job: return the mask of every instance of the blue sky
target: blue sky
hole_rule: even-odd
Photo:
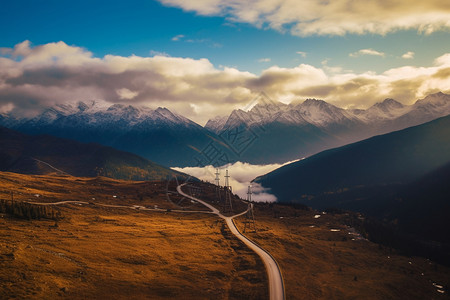
[[[408,63],[418,66],[431,63],[434,58],[449,51],[450,47],[450,40],[448,32],[440,32],[429,35],[419,34],[413,29],[385,35],[373,34],[362,35],[350,34],[343,36],[318,36],[300,37],[270,29],[260,29],[250,24],[229,21],[222,16],[201,16],[194,12],[185,12],[181,8],[167,7],[158,2],[149,0],[115,1],[49,1],[35,0],[31,1],[15,0],[6,3],[0,13],[0,26],[5,29],[1,37],[2,47],[11,47],[20,42],[28,40],[37,45],[52,42],[63,41],[68,44],[84,47],[99,57],[109,54],[127,56],[131,55],[148,56],[158,52],[178,57],[207,58],[215,65],[235,66],[240,69],[257,73],[271,65],[290,67],[303,63],[319,66],[326,58],[329,64],[360,72],[369,70],[379,72],[405,63],[401,56],[409,51],[415,52],[414,61]],[[359,58],[351,58],[348,54],[367,48],[386,53],[385,57],[380,56]],[[171,40],[178,35],[184,35],[177,41]],[[303,55],[296,52],[306,52]]]
[[[372,0],[366,2],[368,7],[354,5],[350,0],[337,0],[330,5],[323,1],[270,0],[263,3],[259,0],[236,2],[221,0],[161,0],[161,2],[149,0],[105,1],[16,0],[3,2],[0,12],[0,45],[5,64],[15,63],[22,71],[31,67],[20,60],[27,55],[31,55],[47,45],[62,41],[67,47],[58,45],[69,52],[80,47],[84,55],[72,59],[89,59],[95,64],[95,58],[103,59],[109,55],[127,58],[133,55],[143,58],[164,55],[182,60],[191,71],[183,69],[184,77],[198,76],[196,69],[205,70],[205,79],[217,73],[228,80],[211,83],[208,87],[198,86],[196,81],[172,83],[181,90],[175,95],[162,93],[159,85],[156,92],[141,91],[135,80],[116,89],[131,93],[117,93],[116,97],[98,91],[107,87],[98,87],[91,96],[110,102],[126,101],[154,106],[165,105],[199,120],[198,115],[206,113],[213,115],[226,108],[217,106],[220,101],[231,102],[230,110],[250,100],[257,90],[265,90],[273,97],[288,102],[296,98],[319,97],[341,106],[367,106],[391,94],[398,95],[400,101],[409,102],[425,93],[440,90],[448,83],[448,77],[439,83],[421,83],[414,92],[406,92],[404,96],[392,82],[409,78],[406,73],[400,77],[398,68],[412,67],[420,78],[437,65],[436,61],[450,53],[450,6],[434,0],[424,4],[418,1],[402,0],[392,7],[385,7],[384,1]],[[345,78],[353,81],[371,81],[372,86],[362,86],[362,92],[371,93],[360,102],[355,92],[339,95],[337,85],[346,85]],[[0,106],[19,108],[20,104],[12,102],[9,90],[0,95]],[[26,55],[14,54],[14,46],[28,40]],[[279,92],[272,83],[289,74],[297,77],[281,84]],[[382,85],[389,81],[391,85],[375,96],[373,80]],[[306,78],[317,79],[306,86],[293,89],[293,81],[304,82]],[[48,56],[46,68],[60,68],[54,56]],[[178,59],[153,62],[166,65],[179,64]],[[212,87],[220,84],[227,88],[216,95]],[[16,95],[24,90],[25,82],[21,89],[15,84],[12,94]],[[385,72],[397,74],[384,83]],[[33,101],[51,104],[57,100],[42,101],[41,96]],[[211,89],[207,94],[198,94],[194,90]],[[446,69],[447,64],[441,61],[439,68]],[[188,85],[193,89],[181,96],[187,89]],[[224,71],[227,67],[238,71]],[[164,73],[164,80],[172,77]],[[232,85],[228,78],[234,76]],[[140,95],[134,97],[122,95]]]

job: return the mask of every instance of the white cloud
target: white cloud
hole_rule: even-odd
[[[414,58],[415,53],[411,51],[409,51],[404,54],[402,56],[403,59],[410,59]]]
[[[126,88],[124,88],[116,90],[117,94],[119,95],[120,99],[125,99],[129,100],[135,98],[139,94],[138,92],[134,92]]]
[[[172,41],[178,41],[184,38],[185,36],[181,34],[177,35],[171,38]]]
[[[32,47],[27,41],[12,48],[3,48],[4,57],[0,56],[0,107],[19,113],[29,115],[37,112],[45,106],[74,101],[97,99],[112,103],[126,103],[153,107],[164,106],[201,124],[214,116],[228,114],[234,109],[246,107],[261,91],[265,91],[272,99],[287,102],[309,98],[320,98],[342,107],[367,107],[385,98],[391,97],[405,103],[410,103],[430,93],[439,91],[450,92],[450,52],[438,57],[431,66],[405,66],[387,70],[381,73],[368,72],[358,73],[330,66],[326,60],[319,67],[303,64],[290,68],[283,68],[275,65],[265,69],[259,75],[228,67],[217,68],[207,59],[199,59],[157,56],[143,57],[133,55],[128,57],[109,55],[99,58],[94,57],[87,49],[68,45],[63,42],[45,44]]]
[[[259,202],[272,202],[276,201],[276,197],[271,194],[269,190],[256,183],[252,183],[250,182],[258,176],[266,174],[290,162],[283,164],[255,165],[247,163],[237,162],[235,163],[220,167],[220,185],[224,186],[224,180],[225,170],[228,169],[230,178],[229,177],[229,182],[232,187],[233,193],[238,194],[241,198],[246,199],[247,195],[248,187],[250,184],[252,187],[252,200]],[[208,166],[204,167],[172,168],[178,171],[186,173],[199,179],[213,183],[215,183],[215,175],[216,169],[212,166]]]
[[[385,53],[377,51],[373,49],[362,49],[356,52],[352,53],[349,54],[350,57],[358,57],[363,55],[367,55],[376,56],[385,57]]]
[[[292,34],[300,36],[319,35],[344,35],[348,33],[357,34],[373,33],[382,35],[393,31],[413,29],[425,34],[429,34],[439,30],[449,29],[450,25],[450,5],[443,0],[430,0],[426,1],[412,0],[399,0],[395,1],[375,0],[360,1],[344,0],[323,1],[311,0],[263,0],[241,1],[217,0],[158,0],[163,4],[182,8],[187,11],[194,11],[201,15],[214,16],[223,16],[231,22],[237,22],[248,23],[261,28],[270,28],[281,31],[288,31]]]
[[[304,58],[307,56],[307,53],[302,51],[297,51],[296,53],[300,55]]]
[[[169,57],[170,55],[168,53],[164,52],[162,52],[154,50],[150,50],[149,52],[150,56],[162,56]]]
[[[272,60],[269,58],[262,58],[257,61],[262,63],[263,62],[269,62]]]

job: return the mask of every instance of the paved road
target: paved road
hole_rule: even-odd
[[[236,215],[229,217],[222,215],[218,209],[204,201],[186,194],[180,189],[184,184],[177,186],[177,190],[182,196],[187,197],[204,205],[210,209],[212,213],[217,215],[225,220],[227,225],[235,236],[247,245],[251,249],[259,255],[263,261],[265,265],[267,271],[269,282],[269,292],[271,300],[281,300],[285,299],[284,286],[283,280],[280,269],[277,263],[270,253],[265,250],[256,244],[240,233],[234,223],[233,218],[240,216],[246,213],[248,211],[245,211]]]
[[[210,211],[197,211],[175,210],[170,210],[171,212],[192,213],[204,213],[215,214],[226,221],[227,225],[233,234],[251,249],[260,256],[264,263],[267,271],[269,282],[269,292],[271,300],[283,300],[285,299],[283,278],[282,277],[280,269],[274,258],[265,250],[240,233],[237,228],[233,220],[233,219],[246,213],[247,211],[242,212],[233,216],[229,217],[222,215],[218,209],[204,201],[184,193],[181,189],[181,187],[186,184],[177,185],[177,191],[183,196],[198,202],[210,209]],[[138,210],[159,211],[169,211],[166,209],[152,208],[148,208],[141,206],[132,206],[112,205],[96,203],[92,203],[93,204],[106,207],[119,208],[126,208]],[[32,204],[43,205],[82,204],[90,205],[91,203],[82,201],[59,201],[61,202],[47,203],[27,202]]]
[[[46,206],[53,205],[72,204],[89,204],[88,202],[80,201],[64,201],[49,203],[42,203],[29,201],[25,203],[38,205],[42,205]]]

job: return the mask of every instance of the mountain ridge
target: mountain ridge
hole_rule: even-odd
[[[291,174],[292,178],[288,176],[280,181],[287,187],[292,180],[299,180],[305,185],[304,194],[314,194],[320,192],[330,192],[336,189],[362,185],[395,183],[407,180],[412,180],[416,177],[442,165],[450,160],[450,116],[446,116],[427,123],[382,135],[376,136],[365,140],[324,151],[300,161],[282,167],[268,174],[259,177],[255,180],[264,186],[270,188],[269,182],[274,182],[269,178],[283,174]],[[294,175],[297,169],[303,169],[301,177]],[[282,202],[290,199],[281,199]],[[300,187],[296,183],[294,187]]]
[[[211,139],[209,137],[212,133],[196,123],[165,108],[160,107],[154,110],[147,107],[135,107],[131,105],[115,104],[108,106],[92,101],[88,103],[80,102],[73,104],[63,104],[47,108],[41,113],[31,118],[15,118],[11,115],[3,115],[0,119],[0,125],[28,134],[47,134],[63,138],[68,138],[87,143],[93,142],[134,153],[163,165],[176,166],[185,166],[194,163],[194,158],[197,153],[188,146],[192,144],[199,149],[203,149]]]
[[[169,177],[186,177],[187,175],[157,164],[131,153],[120,151],[113,148],[92,143],[88,144],[82,143],[72,140],[59,138],[48,135],[28,135],[0,126],[0,171],[42,175],[49,174],[58,174],[82,177],[90,177],[103,176],[117,179],[136,180],[160,180]]]
[[[404,105],[397,101],[389,98],[373,105],[365,110],[340,108],[323,100],[307,99],[302,102],[295,101],[290,104],[275,102],[262,93],[255,105],[246,111],[241,109],[234,110],[227,116],[211,118],[203,127],[183,116],[172,112],[166,108],[151,109],[146,107],[118,104],[108,105],[94,100],[72,104],[59,104],[49,108],[33,118],[17,118],[11,114],[0,115],[0,125],[29,134],[48,134],[64,138],[69,138],[84,142],[95,142],[139,155],[163,165],[182,167],[188,166],[221,165],[241,161],[256,164],[283,163],[312,155],[321,151],[361,140],[373,136],[409,127],[427,122],[450,113],[450,95],[437,93],[418,100],[412,105]],[[220,163],[210,157],[208,150],[216,151],[216,157],[223,157]],[[199,157],[205,158],[201,163]]]

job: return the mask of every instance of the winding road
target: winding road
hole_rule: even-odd
[[[240,233],[235,224],[233,218],[240,216],[246,213],[248,211],[245,211],[236,215],[229,217],[222,215],[218,209],[209,204],[204,201],[189,195],[183,192],[181,187],[187,183],[177,186],[178,193],[185,197],[189,198],[202,204],[209,208],[211,212],[215,214],[221,218],[225,220],[227,225],[233,234],[252,250],[260,256],[264,263],[267,271],[269,282],[269,294],[271,300],[284,300],[285,298],[284,284],[280,269],[276,261],[270,254],[270,253],[259,246]]]
[[[274,258],[268,252],[240,233],[235,224],[233,218],[243,215],[248,212],[245,211],[230,217],[222,215],[218,209],[203,200],[196,198],[185,193],[181,189],[186,183],[177,186],[178,193],[185,197],[198,202],[210,209],[210,211],[197,211],[175,210],[169,210],[173,212],[192,213],[203,213],[214,214],[225,220],[227,225],[232,233],[248,247],[261,257],[264,263],[267,271],[269,283],[269,295],[271,300],[285,300],[285,293],[283,280],[279,266]],[[166,209],[152,208],[148,208],[141,206],[132,206],[112,205],[96,203],[94,204],[96,205],[115,208],[126,208],[139,210],[160,211],[169,211]],[[27,202],[31,204],[42,205],[56,205],[69,204],[88,205],[92,203],[82,201],[61,201],[59,202],[49,203]]]

